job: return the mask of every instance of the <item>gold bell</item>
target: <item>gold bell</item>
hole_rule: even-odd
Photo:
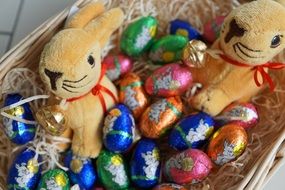
[[[49,106],[44,108],[43,108],[38,111],[37,110],[36,116],[38,123],[42,126],[43,126],[46,131],[50,134],[54,136],[60,136],[66,129],[66,122],[63,113],[56,109],[54,109],[54,107]]]
[[[184,48],[182,54],[182,59],[185,64],[190,67],[192,67],[199,68],[204,66],[205,60],[205,56],[207,48],[206,44],[204,42],[197,40],[192,40],[188,42],[188,43]]]

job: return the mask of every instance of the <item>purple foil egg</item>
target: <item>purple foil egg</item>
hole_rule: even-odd
[[[173,63],[159,68],[152,73],[147,79],[145,84],[145,88],[148,94],[156,96],[167,97],[182,95],[192,84],[192,75],[189,70],[185,66],[175,63]]]

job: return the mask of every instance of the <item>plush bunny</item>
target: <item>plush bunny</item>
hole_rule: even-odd
[[[101,53],[102,49],[109,39],[111,35],[122,23],[124,18],[124,14],[120,8],[115,8],[105,12],[103,3],[91,3],[81,9],[69,20],[64,29],[57,33],[45,47],[41,55],[39,70],[40,76],[46,86],[56,97],[67,100],[67,108],[65,109],[58,105],[54,105],[44,108],[37,113],[37,117],[42,125],[46,127],[52,127],[52,120],[57,120],[57,114],[62,113],[64,121],[62,125],[67,128],[63,136],[70,136],[73,131],[72,142],[72,149],[75,154],[86,157],[97,157],[101,149],[102,144],[101,131],[100,127],[106,111],[114,105],[117,99],[117,91],[114,85],[104,74],[104,70],[101,65]]]
[[[197,82],[202,83],[203,87],[201,91],[195,96],[189,100],[192,106],[197,109],[204,111],[213,116],[217,115],[229,104],[236,101],[247,101],[253,96],[257,94],[262,88],[262,84],[267,82],[273,91],[274,87],[273,82],[268,73],[268,69],[279,69],[284,67],[284,64],[278,63],[273,63],[269,62],[272,58],[283,50],[285,46],[285,18],[285,7],[280,4],[284,0],[279,0],[279,3],[272,0],[257,0],[240,6],[232,11],[226,18],[221,30],[220,36],[214,44],[212,48],[221,51],[216,56],[205,54],[205,65],[201,68],[190,68],[193,75],[193,80]]]

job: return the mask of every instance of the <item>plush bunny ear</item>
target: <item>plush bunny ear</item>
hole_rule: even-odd
[[[86,31],[92,35],[90,36],[92,36],[99,41],[101,47],[105,47],[104,46],[107,42],[114,31],[117,30],[122,23],[124,19],[124,15],[123,11],[119,8],[112,8],[114,9],[109,10],[90,22],[90,23],[86,25],[85,30]]]
[[[65,28],[82,28],[86,26],[91,20],[100,15],[105,11],[104,4],[101,2],[95,2],[91,3],[90,3],[85,6],[72,16],[65,26]]]

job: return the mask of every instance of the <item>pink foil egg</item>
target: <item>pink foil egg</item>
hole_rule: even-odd
[[[258,122],[259,117],[258,114],[258,113],[254,105],[250,103],[233,103],[226,107],[220,115],[215,118],[216,122],[219,126],[222,126],[230,123],[239,125],[246,129],[248,129],[255,126]]]
[[[111,81],[114,81],[118,79],[125,74],[131,71],[131,70],[133,66],[133,62],[128,56],[121,54],[117,55],[107,55],[104,59],[102,63],[105,66],[106,70],[106,74]]]
[[[147,79],[145,83],[145,88],[147,93],[151,95],[159,96],[164,97],[169,97],[178,95],[182,95],[192,84],[192,76],[190,72],[185,66],[175,63],[171,64],[169,64],[159,68],[152,73]]]
[[[213,20],[211,20],[207,22],[204,26],[204,31],[203,36],[208,42],[212,43],[218,38],[220,31],[221,28],[225,18],[225,16],[218,16]]]
[[[197,149],[188,149],[175,155],[166,161],[164,168],[164,174],[167,180],[171,182],[176,182],[174,183],[180,184],[193,183],[191,184],[197,183],[201,181],[208,176],[213,165],[209,157],[203,152]]]

